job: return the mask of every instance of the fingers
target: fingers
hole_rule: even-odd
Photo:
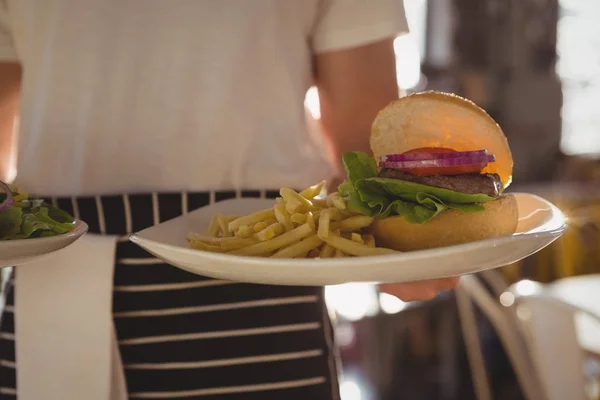
[[[458,285],[460,278],[458,277],[451,278],[423,281],[410,283],[388,284],[383,284],[379,286],[381,291],[395,296],[404,301],[430,300],[436,297],[441,291],[454,289]]]

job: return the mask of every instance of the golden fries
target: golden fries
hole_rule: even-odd
[[[275,222],[256,234],[256,238],[257,237],[259,241],[265,241],[273,238],[278,235],[282,234],[284,231],[284,227],[282,224]]]
[[[190,233],[187,238],[190,247],[198,250],[238,255],[280,258],[336,258],[362,256],[371,256],[395,253],[394,250],[376,247],[375,238],[369,230],[374,220],[372,217],[361,215],[349,209],[345,198],[334,192],[326,197],[320,197],[326,182],[321,182],[300,192],[286,188],[280,189],[280,197],[276,198],[272,207],[245,216],[233,215],[215,215],[211,220],[205,235]]]
[[[311,201],[305,198],[298,193],[291,189],[285,188],[280,189],[280,194],[286,204],[285,209],[291,214],[301,211],[308,211],[312,210],[314,206]]]
[[[322,247],[319,254],[319,257],[324,258],[329,258],[334,257],[336,250],[335,248],[330,245],[326,243],[325,243],[324,247],[323,245]]]
[[[281,224],[282,224],[285,229],[285,231],[289,231],[293,229],[293,224],[284,204],[277,204],[274,208],[274,214],[277,221]]]
[[[268,240],[254,244],[244,248],[231,252],[231,254],[254,256],[271,252],[299,241],[308,236],[313,232],[308,224],[306,224]]]
[[[323,240],[343,253],[344,253],[356,256],[369,256],[396,253],[396,251],[390,249],[382,248],[373,248],[366,245],[349,240],[330,232],[329,236]]]
[[[253,214],[235,219],[228,224],[228,229],[232,231],[237,230],[240,226],[245,225],[253,225],[258,222],[269,217],[273,217],[275,213],[271,207],[270,209],[260,211]]]
[[[275,253],[272,257],[279,258],[294,258],[301,254],[305,254],[315,249],[323,243],[323,242],[318,236],[314,235],[290,246],[282,249]]]

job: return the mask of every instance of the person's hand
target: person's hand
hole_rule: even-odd
[[[424,281],[409,283],[385,284],[379,285],[379,291],[393,295],[406,302],[410,301],[425,300],[430,300],[436,297],[441,291],[454,289],[458,285],[460,278],[455,276],[454,278],[450,278]]]

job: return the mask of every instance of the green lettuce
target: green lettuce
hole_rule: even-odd
[[[11,240],[53,236],[69,232],[74,226],[74,218],[68,213],[40,200],[27,200],[19,201],[0,214],[0,240]],[[0,202],[4,196],[0,194]],[[14,194],[19,195],[16,191]]]
[[[466,194],[406,181],[378,177],[378,170],[374,159],[365,153],[357,152],[349,152],[344,154],[343,161],[348,178],[338,188],[339,193],[347,198],[349,208],[359,213],[380,219],[392,216],[401,216],[411,223],[421,224],[429,220],[445,210],[452,209],[460,210],[467,213],[481,211],[485,208],[481,204],[495,199],[485,194]]]

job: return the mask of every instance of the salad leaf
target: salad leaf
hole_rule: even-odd
[[[53,236],[68,232],[73,228],[75,220],[70,214],[47,203],[40,199],[33,199],[23,198],[15,203],[5,211],[0,214],[0,240],[7,240],[22,239]],[[15,196],[19,195],[17,190],[13,189]]]
[[[343,159],[348,179],[338,187],[339,193],[347,198],[349,208],[362,214],[378,218],[386,218],[392,216],[401,216],[411,223],[424,223],[447,209],[454,209],[469,213],[484,210],[482,204],[495,199],[484,194],[465,194],[449,190],[406,181],[378,177],[378,173],[374,159],[366,154],[358,152],[345,153]]]
[[[62,234],[70,231],[73,227],[72,222],[58,222],[49,216],[49,209],[45,207],[39,207],[33,210],[23,216],[22,220],[20,233],[16,235],[16,239],[23,239],[28,238],[37,233],[41,235],[48,236],[48,233]]]
[[[21,209],[13,206],[9,208],[5,211],[0,214],[0,240],[3,239],[13,238],[20,233],[21,228],[21,224],[23,213]]]

